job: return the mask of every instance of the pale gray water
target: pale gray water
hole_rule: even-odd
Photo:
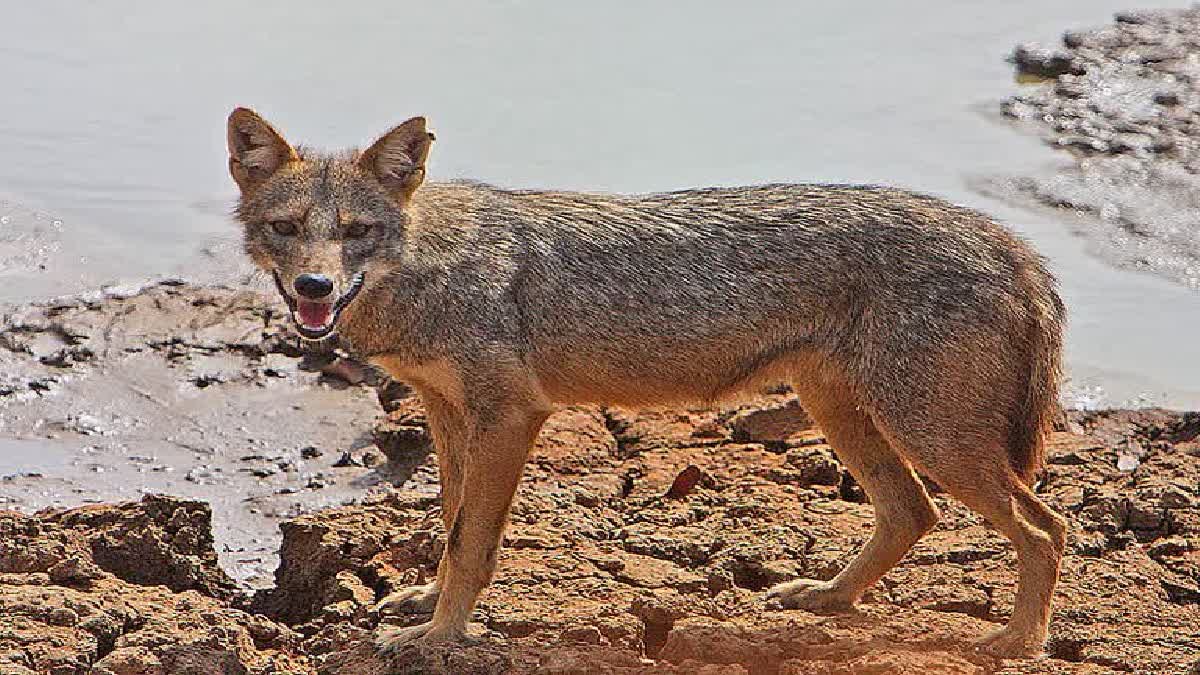
[[[377,1],[340,5],[295,2],[5,3],[0,63],[0,301],[17,301],[156,274],[233,275],[237,267],[236,231],[225,216],[234,194],[225,170],[224,117],[235,104],[255,107],[294,139],[331,147],[362,143],[412,114],[426,114],[438,135],[431,166],[435,178],[474,177],[505,185],[643,191],[700,185],[812,180],[890,183],[927,191],[992,212],[1030,237],[1054,261],[1071,311],[1069,363],[1076,390],[1094,387],[1100,403],[1119,404],[1141,397],[1175,407],[1200,408],[1200,295],[1156,278],[1117,270],[1089,256],[1062,214],[1015,209],[969,190],[968,181],[982,175],[1021,173],[1062,161],[1032,136],[1009,126],[987,111],[1016,86],[1004,57],[1020,40],[1055,41],[1063,29],[1104,23],[1118,9],[1178,3],[1105,0],[885,3],[768,2],[758,3],[398,3]]]

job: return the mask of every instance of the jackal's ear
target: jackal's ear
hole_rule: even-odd
[[[372,146],[362,153],[358,161],[360,168],[374,176],[390,192],[402,201],[406,201],[421,184],[425,176],[425,164],[434,135],[426,130],[426,121],[424,117],[414,117],[389,131],[376,141]]]
[[[227,126],[227,137],[230,173],[244,193],[252,192],[285,165],[299,159],[296,152],[275,129],[252,110],[245,108],[237,108],[229,116]]]

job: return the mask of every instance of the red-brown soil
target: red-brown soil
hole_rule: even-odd
[[[944,519],[853,613],[830,616],[774,608],[764,601],[764,588],[795,576],[830,578],[866,539],[872,526],[872,510],[788,394],[777,394],[735,411],[631,414],[615,410],[571,409],[550,418],[529,466],[502,551],[499,574],[476,612],[483,638],[477,644],[422,648],[385,661],[376,655],[369,637],[381,620],[372,605],[390,591],[432,575],[444,538],[437,507],[435,462],[422,441],[420,408],[404,399],[379,427],[376,439],[393,460],[382,471],[402,487],[384,496],[286,521],[276,588],[241,597],[215,562],[204,504],[154,496],[134,503],[0,516],[0,673],[179,673],[1010,673],[1200,673],[1200,416],[1159,411],[1071,413],[1068,431],[1054,433],[1041,495],[1073,521],[1047,654],[1041,659],[1003,661],[972,650],[969,640],[1008,616],[1014,593],[1014,556],[1008,543],[952,498],[937,494]],[[385,617],[405,624],[425,617]]]

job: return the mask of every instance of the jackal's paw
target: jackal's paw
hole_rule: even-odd
[[[1014,630],[1009,626],[1005,626],[990,631],[974,641],[976,648],[1004,658],[1026,658],[1038,656],[1043,653],[1044,639],[1036,634],[1024,633]]]
[[[768,590],[767,597],[778,601],[786,609],[802,609],[818,613],[834,613],[850,609],[854,603],[854,599],[850,597],[843,591],[835,587],[831,582],[807,579],[799,579],[777,585]]]
[[[421,644],[429,644],[449,642],[465,642],[469,641],[463,629],[458,629],[435,626],[433,622],[427,622],[414,626],[381,628],[375,638],[375,644],[378,651],[385,655],[392,655],[410,646]]]
[[[389,615],[419,613],[432,613],[435,607],[440,593],[435,581],[427,584],[407,587],[391,594],[375,605],[375,610],[382,615]]]

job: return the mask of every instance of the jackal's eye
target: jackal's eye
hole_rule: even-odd
[[[286,220],[270,221],[270,228],[277,234],[281,236],[292,236],[296,234],[298,229],[295,222]]]
[[[345,238],[356,239],[363,238],[369,234],[373,228],[372,224],[360,221],[355,221],[347,225],[344,231]]]

